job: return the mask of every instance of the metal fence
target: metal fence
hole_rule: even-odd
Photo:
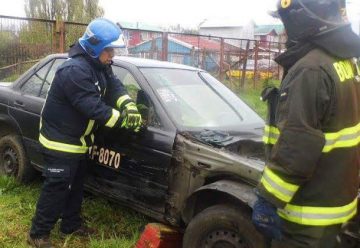
[[[156,32],[145,30],[123,28],[127,49],[118,52],[130,56],[174,62],[204,69],[232,87],[242,88],[252,83],[255,88],[266,79],[281,79],[282,70],[273,60],[284,48],[284,44],[275,42],[241,39],[225,38],[210,36],[164,32]],[[0,81],[12,80],[28,68],[37,60],[49,54],[66,52],[71,44],[75,42],[84,32],[87,24],[70,22],[62,22],[49,20],[0,16]]]
[[[0,81],[12,81],[19,75],[28,69],[40,59],[52,53],[60,53],[65,52],[67,47],[75,41],[84,31],[87,24],[68,22],[62,22],[50,20],[4,16],[0,15]]]

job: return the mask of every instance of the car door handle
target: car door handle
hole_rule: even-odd
[[[21,101],[15,100],[14,105],[14,106],[23,108],[24,106],[25,108],[25,104]]]

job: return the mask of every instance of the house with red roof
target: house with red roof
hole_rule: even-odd
[[[217,71],[219,67],[221,43],[220,39],[209,37],[191,35],[175,34],[168,35],[168,61],[202,68],[208,71]],[[163,41],[161,37],[143,42],[133,47],[129,48],[129,54],[133,56],[154,59],[161,59],[162,45]],[[225,43],[224,44],[224,53],[225,57],[241,56],[244,52],[241,48]]]
[[[277,43],[285,43],[286,39],[286,35],[284,26],[281,24],[275,24],[273,25],[260,25],[256,26],[254,34],[254,39],[260,41],[260,47],[271,47],[277,47]]]

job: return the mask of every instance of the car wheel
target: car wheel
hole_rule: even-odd
[[[228,205],[215,205],[204,210],[195,216],[191,221],[185,231],[183,242],[183,248],[259,248],[266,247],[266,241],[262,235],[257,232],[251,221],[250,212],[243,209]]]
[[[3,136],[0,140],[0,175],[4,175],[11,176],[15,177],[17,181],[25,183],[32,181],[36,174],[36,172],[29,162],[23,145],[21,139],[18,135],[10,135]]]

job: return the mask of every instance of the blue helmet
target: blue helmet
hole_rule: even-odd
[[[91,21],[82,37],[79,40],[79,42],[82,47],[90,56],[94,58],[98,58],[101,53],[104,49],[108,47],[117,48],[124,48],[125,46],[121,29],[114,23],[107,19],[103,18],[98,18],[92,21]]]

